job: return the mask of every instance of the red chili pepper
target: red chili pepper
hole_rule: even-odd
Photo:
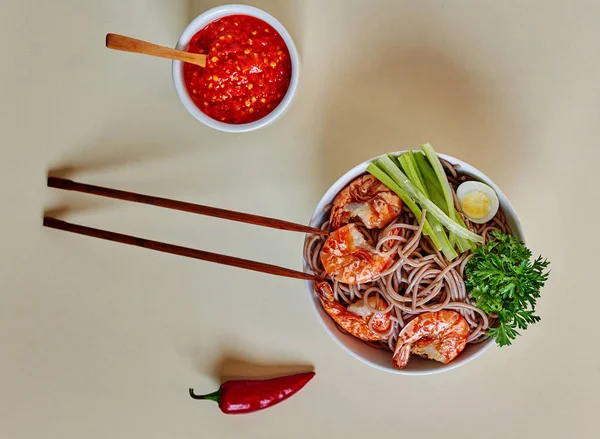
[[[222,412],[228,414],[242,414],[257,411],[274,405],[288,398],[296,393],[301,389],[312,379],[315,374],[314,372],[309,372],[265,380],[235,380],[224,382],[217,391],[210,394],[202,395],[196,395],[190,387],[189,392],[190,396],[195,399],[208,399],[217,402]]]

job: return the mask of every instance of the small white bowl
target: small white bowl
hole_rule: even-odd
[[[283,39],[289,51],[291,63],[291,75],[289,87],[282,101],[271,113],[256,121],[244,124],[229,124],[218,121],[210,117],[201,111],[191,99],[186,88],[183,76],[183,61],[172,61],[172,73],[175,89],[182,103],[188,112],[198,120],[208,126],[221,131],[230,132],[245,132],[255,130],[270,124],[283,115],[291,104],[297,88],[299,76],[299,55],[291,37],[283,25],[275,18],[261,9],[241,4],[232,4],[216,7],[206,11],[195,18],[185,29],[177,42],[176,49],[181,50],[186,50],[192,37],[211,22],[223,17],[233,15],[248,15],[263,20],[274,28]]]
[[[357,338],[343,333],[338,330],[334,322],[324,310],[314,292],[314,282],[306,280],[305,284],[313,308],[328,334],[347,352],[367,365],[386,372],[404,375],[425,375],[438,373],[450,370],[467,363],[480,355],[496,342],[492,339],[476,344],[469,344],[457,358],[448,364],[444,364],[433,360],[428,360],[415,355],[411,356],[408,365],[402,369],[395,368],[392,363],[392,355],[390,351],[371,348]],[[472,166],[458,159],[442,154],[438,155],[451,163],[460,165],[459,172],[470,176],[479,181],[486,183],[494,189],[499,198],[500,206],[504,213],[514,236],[524,241],[523,231],[515,210],[501,190],[484,174]],[[327,191],[318,204],[310,221],[310,226],[317,227],[324,222],[326,214],[324,209],[343,188],[360,175],[364,174],[369,163],[377,159],[377,157],[360,164],[349,171],[337,180]],[[303,260],[304,272],[310,272],[307,262]],[[402,151],[392,154],[400,154],[406,151]]]

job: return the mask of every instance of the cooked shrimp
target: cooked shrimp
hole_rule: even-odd
[[[348,223],[353,219],[357,218],[361,220],[368,229],[382,228],[389,224],[400,214],[402,203],[399,197],[372,175],[365,175],[356,179],[338,193],[333,202],[330,219],[330,227],[334,230]]]
[[[337,281],[348,284],[359,284],[371,281],[377,278],[386,270],[391,267],[394,261],[394,255],[384,256],[380,255],[366,240],[364,236],[353,222],[345,226],[341,227],[329,234],[320,252],[321,261],[328,276],[333,276]]]
[[[315,291],[320,300],[324,310],[342,328],[350,334],[364,341],[374,341],[385,340],[391,327],[390,313],[374,313],[369,310],[362,299],[351,305],[346,308],[335,300],[333,291],[331,285],[326,282],[320,282],[315,285]],[[372,308],[382,311],[389,307],[381,297],[368,296],[368,303]],[[369,329],[369,320],[373,329]]]
[[[457,312],[448,310],[441,310],[436,312],[427,312],[419,315],[407,324],[400,332],[393,357],[393,362],[396,367],[403,368],[408,362],[411,352],[446,364],[453,360],[465,347],[469,336],[469,326],[464,317]]]

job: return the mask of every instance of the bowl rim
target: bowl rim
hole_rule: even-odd
[[[314,281],[305,280],[305,285],[311,306],[322,326],[332,339],[346,352],[366,365],[382,371],[398,375],[431,375],[453,370],[477,358],[495,344],[493,338],[480,343],[477,350],[467,357],[454,360],[448,364],[438,363],[436,368],[425,370],[414,370],[398,369],[391,366],[385,366],[375,363],[359,354],[342,342],[343,339],[352,337],[327,324],[319,310],[320,305],[314,294]],[[497,194],[504,212],[508,220],[512,222],[512,234],[521,240],[525,242],[523,229],[517,213],[507,197],[495,183],[483,172],[466,162],[446,154],[437,153],[438,157],[442,158],[455,165],[459,164],[465,173],[491,186]],[[357,177],[365,173],[368,164],[388,154],[386,153],[367,160],[357,165],[338,178],[327,190],[318,202],[309,222],[311,227],[318,227],[316,222],[322,215],[322,208],[331,203],[339,191]],[[303,252],[302,261],[304,272],[311,273]],[[389,153],[393,155],[399,155],[410,150],[404,150]],[[309,238],[307,234],[304,242]],[[416,152],[421,150],[411,150]]]
[[[180,100],[187,111],[195,118],[209,127],[222,131],[236,133],[252,131],[268,125],[272,123],[283,115],[289,108],[295,96],[299,80],[299,71],[300,63],[298,51],[290,35],[284,26],[274,17],[265,11],[255,7],[241,4],[228,4],[215,7],[204,12],[193,19],[184,30],[178,40],[175,48],[179,50],[185,50],[193,36],[211,22],[223,17],[233,15],[248,15],[265,21],[277,31],[283,39],[289,51],[291,63],[291,72],[290,83],[283,99],[273,111],[257,121],[243,124],[231,124],[218,121],[210,117],[201,111],[192,100],[187,91],[183,77],[183,62],[173,60],[172,65],[172,78],[175,89]]]

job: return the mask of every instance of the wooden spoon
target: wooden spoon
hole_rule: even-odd
[[[202,54],[191,53],[162,46],[157,45],[144,41],[121,35],[110,33],[106,35],[106,47],[111,49],[148,55],[186,62],[192,64],[202,67],[206,67],[206,55]]]

